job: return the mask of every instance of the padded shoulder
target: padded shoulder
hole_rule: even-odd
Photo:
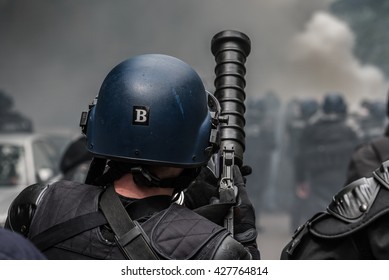
[[[16,197],[9,208],[7,220],[5,224],[5,227],[13,231],[18,232],[25,236],[27,236],[32,219],[35,213],[36,209],[47,189],[49,185],[35,184],[27,187]]]
[[[346,237],[358,231],[367,227],[378,218],[389,213],[389,198],[388,177],[387,168],[382,169],[382,165],[381,168],[375,171],[372,178],[362,178],[353,182],[342,189],[339,193],[334,196],[333,200],[325,212],[318,213],[297,229],[291,240],[282,251],[281,259],[293,259],[294,251],[301,246],[304,246],[304,240],[309,240],[313,237],[321,239],[333,239]],[[322,242],[317,240],[314,242]]]
[[[379,181],[382,186],[389,190],[389,160],[384,162],[383,162],[380,167],[373,172],[373,177],[378,181]]]
[[[378,182],[371,178],[362,178],[353,182],[346,186],[338,193],[334,197],[327,209],[329,213],[346,222],[355,222],[362,218],[365,212],[369,210],[375,199],[377,195],[379,188]]]
[[[226,229],[214,223],[183,206],[173,203],[165,210],[155,215],[146,222],[141,225],[150,238],[151,244],[155,251],[164,259],[177,259],[182,260],[195,258],[198,259],[208,259],[212,255],[216,248],[228,233]]]

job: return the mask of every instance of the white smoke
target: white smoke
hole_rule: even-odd
[[[377,68],[371,65],[362,65],[353,54],[355,39],[354,35],[348,26],[344,22],[325,12],[321,11],[315,13],[307,24],[303,32],[296,35],[290,42],[290,51],[287,58],[289,62],[283,77],[286,78],[286,83],[288,90],[292,90],[302,96],[321,95],[328,91],[339,91],[344,93],[349,102],[354,103],[363,97],[370,96],[376,98],[382,97],[387,91],[388,84],[384,77],[383,73]]]

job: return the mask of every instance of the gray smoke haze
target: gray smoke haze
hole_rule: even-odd
[[[268,1],[246,0],[239,1],[227,0],[201,0],[191,1],[169,0],[116,1],[88,0],[71,1],[63,0],[37,0],[33,1],[11,0],[0,0],[0,87],[13,96],[17,109],[32,118],[37,128],[64,128],[77,129],[80,114],[97,93],[102,81],[111,68],[126,58],[143,53],[163,53],[175,56],[191,64],[204,79],[208,88],[213,91],[214,59],[210,51],[210,42],[213,35],[222,30],[233,29],[246,33],[252,40],[252,51],[247,60],[247,95],[263,95],[266,90],[273,89],[284,99],[304,95],[319,95],[328,90],[340,90],[353,100],[367,94],[384,96],[386,83],[378,69],[361,64],[352,56],[353,35],[347,26],[326,13],[330,1],[276,0]]]
[[[352,52],[355,43],[355,39],[354,35],[345,23],[327,13],[321,12],[316,12],[307,24],[303,32],[296,35],[291,43],[291,52],[289,53],[290,65],[295,71],[289,71],[288,84],[303,90],[300,94],[308,95],[315,91],[323,92],[332,88],[345,93],[350,101],[360,99],[365,96],[369,95],[374,98],[382,97],[387,88],[387,83],[383,74],[378,68],[371,65],[363,65],[353,56]]]

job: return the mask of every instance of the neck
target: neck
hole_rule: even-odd
[[[173,192],[173,188],[165,188],[149,187],[139,186],[134,182],[132,174],[129,173],[114,181],[114,187],[116,192],[121,195],[125,197],[134,198],[139,199],[152,196],[161,195],[165,195],[172,196]]]

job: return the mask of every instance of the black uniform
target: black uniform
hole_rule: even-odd
[[[49,259],[126,259],[118,245],[120,242],[112,231],[100,209],[100,198],[106,188],[67,181],[60,181],[48,186],[34,185],[27,188],[18,196],[11,206],[6,226],[14,231],[22,233],[36,244]],[[171,196],[156,196],[138,200],[121,197],[121,201],[132,218],[140,224],[145,237],[158,259],[250,259],[251,255],[241,244],[231,237],[227,230],[183,206],[171,202]]]
[[[290,214],[290,227],[293,232],[301,223],[307,219],[306,214],[307,210],[309,210],[308,205],[304,198],[299,197],[297,191],[299,180],[302,180],[302,175],[305,167],[301,164],[305,149],[304,145],[301,145],[302,139],[302,133],[318,110],[318,103],[313,99],[307,99],[295,104],[298,106],[297,111],[287,119],[287,129],[289,144],[288,150],[293,171],[292,180],[293,180],[292,185],[293,186],[292,199]]]
[[[301,171],[297,176],[298,182],[305,182],[309,184],[311,192],[308,201],[310,210],[307,217],[324,208],[333,195],[343,186],[346,180],[346,174],[348,163],[352,153],[359,141],[359,136],[356,130],[347,123],[347,119],[343,115],[329,114],[325,114],[308,125],[302,133],[301,140],[301,148],[303,152],[300,158]]]
[[[275,148],[275,121],[273,108],[267,108],[265,100],[253,100],[249,102],[249,106],[247,112],[247,124],[245,128],[246,134],[246,144],[248,151],[247,155],[245,155],[245,160],[249,165],[257,167],[247,179],[248,190],[256,211],[258,222],[263,203],[263,199],[270,180],[271,166],[271,157]]]
[[[291,242],[283,249],[281,259],[356,259],[389,259],[389,237],[388,233],[389,225],[389,173],[388,171],[389,161],[385,161],[382,166],[373,173],[373,177],[367,178],[362,178],[348,185],[338,193],[328,207],[326,212],[316,214],[296,231]]]

